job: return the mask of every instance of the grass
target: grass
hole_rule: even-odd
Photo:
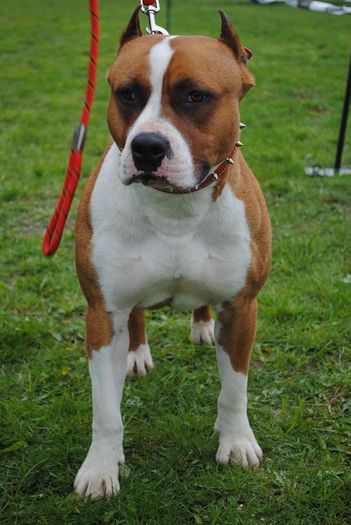
[[[349,56],[349,19],[278,6],[262,7],[246,2],[208,1],[174,2],[173,33],[199,33],[217,36],[219,21],[216,11],[220,6],[228,11],[245,44],[254,50],[251,68],[258,84],[242,103],[242,119],[248,126],[243,133],[244,151],[266,194],[274,230],[274,257],[271,278],[261,294],[258,334],[250,372],[249,411],[254,430],[266,456],[258,472],[219,468],[215,463],[216,440],[212,435],[219,384],[213,348],[193,346],[188,339],[188,314],[167,310],[148,313],[148,333],[157,368],[144,379],[127,381],[124,398],[126,468],[121,475],[122,493],[112,500],[80,503],[72,492],[72,482],[89,446],[91,411],[90,386],[83,348],[85,304],[74,273],[73,242],[74,205],[59,253],[48,261],[41,254],[41,237],[61,187],[71,133],[81,108],[87,62],[86,51],[89,39],[87,2],[83,0],[52,2],[2,0],[0,8],[1,52],[0,106],[3,125],[0,134],[0,230],[1,361],[0,378],[0,523],[15,525],[91,524],[144,525],[252,524],[337,525],[350,523],[350,426],[349,421],[351,276],[350,237],[351,178],[311,179],[302,173],[308,153],[325,166],[333,163]],[[113,57],[120,32],[136,2],[101,1],[102,35],[98,90],[87,142],[83,174],[84,181],[103,150],[108,136],[105,118],[108,90],[103,76]],[[344,161],[350,164],[350,125]]]

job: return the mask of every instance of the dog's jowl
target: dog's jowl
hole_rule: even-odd
[[[199,36],[170,37],[159,35],[142,36],[136,11],[122,37],[118,54],[108,73],[111,94],[108,110],[108,122],[112,139],[99,165],[88,181],[80,204],[76,229],[76,257],[78,276],[88,304],[86,319],[86,340],[93,399],[92,444],[74,482],[79,497],[111,496],[119,491],[118,466],[124,463],[123,428],[120,406],[126,373],[143,375],[154,366],[145,329],[143,309],[164,305],[191,310],[191,338],[196,343],[215,343],[221,383],[215,428],[220,436],[216,459],[220,464],[240,464],[245,467],[257,467],[263,455],[247,418],[247,378],[251,351],[255,336],[257,309],[256,296],[266,280],[270,268],[271,238],[269,218],[261,191],[241,152],[239,102],[254,82],[246,66],[251,53],[241,44],[226,15],[221,12],[222,28],[218,39]],[[217,312],[216,321],[212,320],[210,306]]]

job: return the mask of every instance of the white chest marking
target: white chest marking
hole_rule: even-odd
[[[229,188],[225,188],[220,198],[214,203],[211,198],[211,189],[188,195],[168,195],[140,185],[124,186],[118,177],[120,153],[114,144],[105,158],[92,195],[91,210],[93,233],[93,260],[108,310],[114,311],[135,306],[148,307],[172,298],[172,306],[179,308],[194,308],[207,304],[218,305],[231,298],[244,286],[251,259],[249,227],[246,220],[244,204],[232,194]]]

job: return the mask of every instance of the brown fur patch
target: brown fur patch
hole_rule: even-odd
[[[248,166],[241,152],[239,150],[236,155],[236,163],[228,169],[227,183],[237,198],[244,202],[246,215],[251,235],[251,262],[245,286],[232,302],[225,303],[222,310],[218,316],[221,326],[219,337],[219,343],[229,355],[231,363],[235,371],[247,374],[249,366],[250,356],[255,337],[256,329],[257,305],[256,296],[266,281],[270,269],[271,257],[271,225],[265,201],[258,183]]]
[[[228,184],[237,198],[243,201],[245,205],[245,210],[251,236],[251,244],[252,260],[248,275],[245,289],[245,293],[251,297],[255,297],[263,286],[268,276],[271,264],[272,236],[270,219],[264,197],[257,181],[247,164],[241,152],[237,152],[237,166],[232,166],[240,169],[231,170],[228,179]]]
[[[129,347],[129,351],[136,351],[140,345],[147,343],[147,340],[145,326],[144,310],[142,309],[134,308],[131,313],[129,319],[128,324],[129,336],[130,340]]]
[[[221,324],[218,338],[218,342],[221,346],[229,355],[233,369],[237,372],[248,374],[250,356],[255,337],[256,331],[257,303],[256,299],[241,294],[231,303],[225,303],[222,310],[218,315],[218,319]]]
[[[185,138],[190,147],[195,166],[199,170],[203,161],[212,166],[221,162],[227,157],[239,135],[240,116],[238,103],[242,92],[242,83],[241,70],[228,46],[219,41],[206,37],[178,37],[170,42],[175,52],[165,76],[164,83],[164,98],[166,102],[172,95],[176,86],[189,76],[192,83],[211,93],[213,97],[210,104],[211,111],[206,113],[206,119],[201,111],[191,112],[168,103],[164,105],[164,116],[171,121]],[[206,67],[200,66],[206,63]]]
[[[161,41],[164,37],[160,35],[150,35],[127,40],[121,48],[114,62],[109,70],[108,76],[108,80],[111,87],[111,94],[108,109],[108,124],[113,138],[120,149],[123,149],[129,129],[139,115],[143,108],[131,109],[127,114],[120,105],[116,96],[116,92],[119,88],[127,83],[134,83],[139,85],[143,93],[149,95],[151,90],[149,75],[149,54],[151,49],[157,42]]]
[[[121,37],[120,42],[120,48],[133,38],[141,37],[142,36],[142,32],[140,27],[139,16],[140,6],[138,6],[134,11],[128,24]]]
[[[209,305],[204,306],[197,309],[193,310],[193,319],[194,323],[199,322],[207,322],[211,320],[212,319],[211,310]]]
[[[109,344],[113,336],[113,329],[110,315],[106,310],[104,300],[100,288],[96,272],[91,260],[91,246],[92,230],[90,212],[90,202],[91,196],[96,180],[104,159],[111,145],[109,145],[95,170],[89,178],[84,190],[80,203],[77,216],[75,233],[76,245],[76,264],[77,272],[82,290],[86,298],[88,304],[88,308],[86,316],[86,349],[89,357],[91,354],[92,350],[97,350],[101,347]]]

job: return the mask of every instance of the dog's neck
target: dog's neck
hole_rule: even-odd
[[[212,194],[213,188],[209,187],[193,194],[175,195],[160,192],[151,188],[145,187],[141,185],[136,185],[129,189],[133,191],[141,210],[153,226],[155,228],[168,235],[176,235],[193,232],[196,228],[204,219],[212,202]]]

